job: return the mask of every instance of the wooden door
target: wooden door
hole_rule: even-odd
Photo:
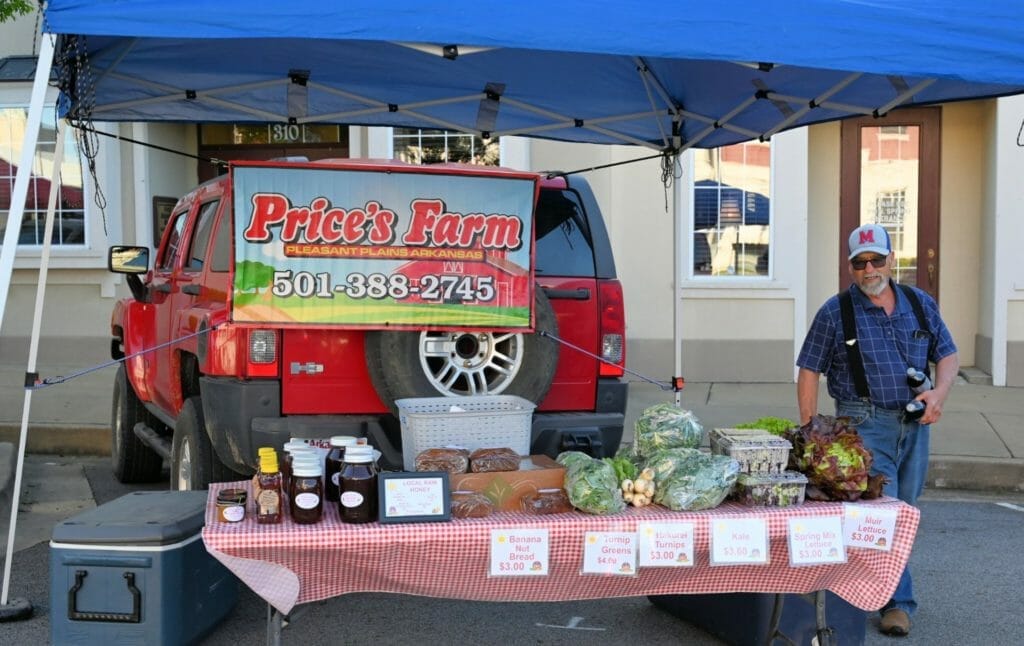
[[[850,232],[859,225],[871,222],[880,224],[889,232],[893,245],[896,263],[893,275],[898,282],[919,287],[938,300],[940,270],[939,239],[940,156],[941,108],[920,108],[895,111],[881,118],[867,117],[842,121],[839,285],[845,289],[849,284],[847,239]]]

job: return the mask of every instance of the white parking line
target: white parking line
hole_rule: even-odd
[[[1024,507],[1012,503],[1004,502],[1000,502],[996,505],[1024,513]]]
[[[601,631],[607,630],[605,628],[593,627],[584,627],[578,625],[583,621],[584,617],[572,617],[565,626],[539,623],[534,624],[538,627],[542,627],[577,630]]]

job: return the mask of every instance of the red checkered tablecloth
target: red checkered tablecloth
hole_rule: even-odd
[[[715,509],[699,512],[675,512],[656,505],[605,516],[573,512],[542,517],[501,511],[483,519],[454,519],[450,522],[395,524],[347,524],[340,521],[336,504],[326,504],[321,523],[300,526],[287,519],[276,525],[258,525],[252,512],[240,523],[219,522],[214,502],[219,489],[244,485],[229,483],[211,485],[202,537],[209,552],[279,611],[287,615],[295,605],[354,592],[392,592],[443,598],[494,601],[556,601],[665,594],[694,594],[736,592],[803,593],[828,589],[860,609],[877,610],[889,600],[910,554],[919,521],[919,509],[890,498],[858,504],[897,510],[896,530],[889,551],[849,548],[845,564],[790,567],[787,540],[788,518],[843,515],[843,504],[810,502],[790,508],[754,508],[728,502]],[[585,532],[634,532],[638,522],[692,522],[694,526],[694,564],[690,567],[639,568],[636,577],[580,574]],[[548,529],[550,550],[548,576],[489,577],[491,529]],[[766,518],[771,552],[767,565],[709,565],[709,521],[719,518]]]

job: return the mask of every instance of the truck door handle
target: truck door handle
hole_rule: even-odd
[[[201,290],[200,286],[195,284],[186,284],[181,289],[182,293],[198,296]]]
[[[565,289],[543,288],[546,294],[549,299],[576,300],[589,300],[591,296],[590,288]]]

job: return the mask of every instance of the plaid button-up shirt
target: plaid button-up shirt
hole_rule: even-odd
[[[910,366],[923,370],[927,361],[936,362],[957,351],[950,332],[942,320],[937,305],[931,296],[916,288],[928,325],[928,331],[920,330],[912,305],[902,293],[891,284],[896,294],[896,307],[891,317],[882,308],[873,304],[855,284],[850,287],[856,323],[857,341],[861,353],[872,404],[888,410],[899,410],[914,397],[906,381],[906,370]],[[805,338],[797,363],[799,367],[826,374],[829,395],[838,401],[855,401],[859,399],[848,363],[838,295],[831,297],[818,311]]]

